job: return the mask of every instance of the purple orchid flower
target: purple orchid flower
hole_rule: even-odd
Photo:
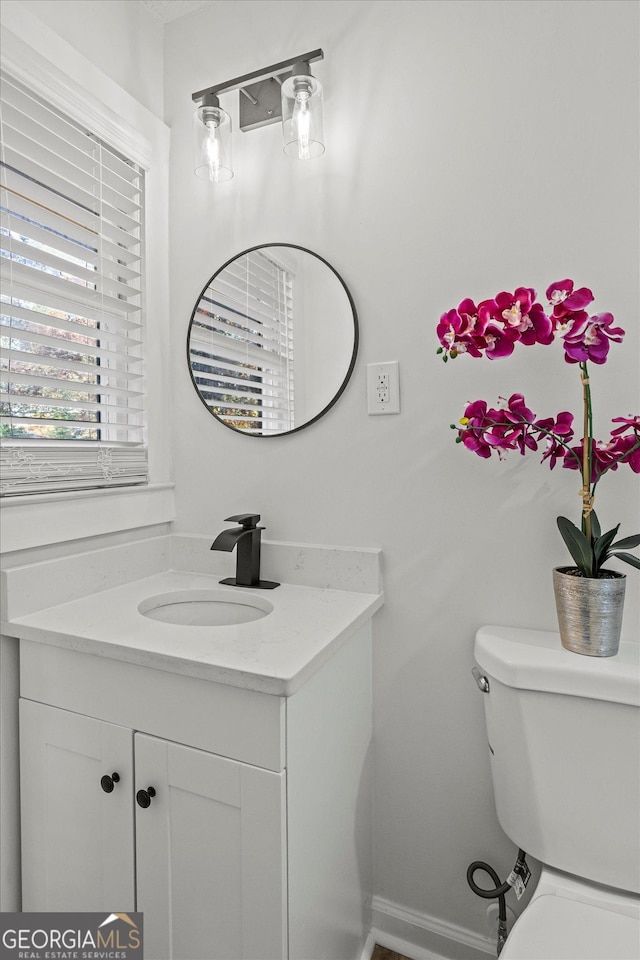
[[[511,449],[523,454],[542,448],[542,462],[547,461],[551,470],[559,460],[564,468],[581,472],[583,508],[581,530],[563,517],[558,518],[559,529],[582,575],[589,578],[597,577],[603,561],[602,542],[612,542],[618,528],[601,535],[593,507],[596,485],[605,472],[617,470],[620,463],[628,463],[633,471],[640,474],[640,416],[618,417],[613,422],[619,424],[605,443],[592,437],[592,409],[588,362],[604,365],[612,342],[622,342],[625,330],[615,325],[612,313],[589,315],[587,309],[594,299],[591,290],[585,287],[575,288],[571,278],[552,283],[545,292],[552,309],[549,316],[537,301],[535,289],[518,286],[513,292],[501,291],[492,299],[481,301],[463,300],[458,308],[442,315],[437,332],[445,360],[464,352],[493,359],[510,355],[518,341],[528,346],[538,343],[548,345],[555,339],[562,339],[566,363],[580,365],[583,403],[584,437],[579,446],[569,446],[574,436],[572,413],[563,410],[555,417],[537,419],[526,403],[523,394],[512,394],[507,401],[501,397],[497,407],[490,407],[481,399],[468,404],[457,428],[456,440],[485,460],[495,451],[500,459]],[[640,568],[640,560],[624,552],[612,551],[614,555]],[[640,543],[639,535],[618,543],[626,547]]]
[[[570,363],[583,363],[589,360],[597,364],[605,364],[609,350],[610,341],[621,342],[624,336],[623,328],[613,326],[614,319],[612,313],[602,313],[574,323],[571,330],[563,337],[566,361]]]
[[[574,282],[568,278],[551,284],[546,291],[547,300],[553,308],[553,317],[560,320],[568,314],[584,310],[594,299],[592,291],[584,287],[574,290]]]
[[[640,417],[619,418],[613,418],[614,423],[621,422],[623,425],[614,429],[611,435],[615,440],[620,456],[620,460],[629,464],[632,470],[636,473],[640,473]]]

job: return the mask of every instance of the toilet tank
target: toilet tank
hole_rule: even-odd
[[[578,655],[562,649],[558,634],[522,629],[488,626],[477,631],[474,656],[490,687],[483,697],[497,813],[502,828],[515,844],[543,863],[594,882],[640,894],[640,644],[623,642],[616,657],[597,658]]]

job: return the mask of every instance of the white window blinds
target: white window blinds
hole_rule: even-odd
[[[258,249],[237,258],[214,278],[201,297],[192,320],[189,342],[189,356],[193,380],[202,398],[211,411],[229,426],[258,435],[265,435],[295,429],[293,350],[293,273]]]
[[[144,432],[142,328],[142,296],[144,171],[18,82],[3,73],[1,91],[1,178],[0,183],[1,287],[0,436],[2,440],[1,492],[5,495],[69,490],[147,482],[147,461]]]

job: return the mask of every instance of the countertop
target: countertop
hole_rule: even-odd
[[[1,622],[3,634],[100,656],[280,696],[292,695],[339,647],[383,605],[383,595],[287,584],[268,591],[219,586],[216,576],[175,571],[166,571]],[[150,619],[138,612],[138,605],[150,597],[178,590],[237,590],[240,600],[254,596],[273,605],[273,611],[263,618],[246,623],[215,627],[174,625]]]

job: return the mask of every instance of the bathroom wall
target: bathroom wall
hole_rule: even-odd
[[[163,24],[141,3],[128,0],[26,0],[19,0],[20,6],[34,15],[78,50],[90,58],[94,64],[158,117],[163,117]]]
[[[521,348],[507,361],[460,359],[445,366],[436,355],[435,325],[441,313],[467,296],[480,299],[521,284],[535,286],[542,297],[549,282],[569,276],[594,289],[597,311],[610,310],[628,333],[623,347],[613,344],[608,364],[592,371],[597,433],[608,437],[611,417],[638,412],[638,5],[615,0],[563,3],[552,0],[376,0],[305,0],[220,0],[165,27],[165,119],[172,128],[171,215],[172,402],[179,531],[216,534],[234,511],[258,510],[271,539],[382,547],[387,602],[375,625],[376,904],[378,920],[464,936],[458,927],[483,934],[486,905],[466,887],[465,868],[474,858],[489,859],[503,875],[511,868],[516,848],[502,834],[494,815],[480,695],[470,675],[475,629],[486,622],[555,629],[550,568],[569,559],[554,526],[557,513],[579,518],[577,474],[541,466],[534,455],[485,462],[456,446],[450,428],[467,400],[522,392],[539,416],[580,407],[577,369],[564,363],[560,347]],[[337,405],[315,426],[291,437],[259,440],[233,434],[210,417],[193,391],[185,360],[185,338],[193,301],[213,270],[246,246],[273,241],[300,243],[331,261],[352,291],[361,322],[361,348],[353,379]],[[318,47],[326,53],[315,71],[325,88],[326,155],[305,165],[284,157],[278,125],[235,135],[235,178],[215,188],[193,177],[191,155],[191,92]],[[635,533],[640,527],[638,478],[626,467],[604,481],[596,503],[602,522]],[[366,416],[366,363],[391,360],[400,362],[402,412],[397,416]],[[629,568],[625,639],[639,641],[639,577]],[[237,94],[221,99],[236,120]]]

